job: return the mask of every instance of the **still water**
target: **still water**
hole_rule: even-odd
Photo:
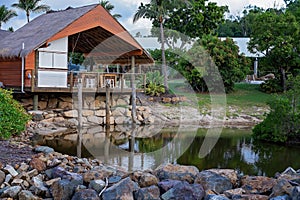
[[[163,163],[171,162],[186,165],[194,165],[200,170],[212,168],[227,168],[239,170],[242,173],[252,175],[259,175],[274,176],[276,172],[281,172],[290,166],[296,169],[300,169],[300,146],[281,146],[279,145],[254,141],[251,137],[251,129],[226,128],[222,130],[221,134],[211,133],[206,129],[196,127],[166,128],[157,131],[154,127],[143,127],[138,129],[119,129],[106,132],[102,130],[96,131],[85,130],[80,134],[73,134],[50,139],[44,138],[37,139],[36,143],[49,146],[62,153],[81,157],[96,158],[108,164],[120,166],[129,170],[143,170],[156,167]]]

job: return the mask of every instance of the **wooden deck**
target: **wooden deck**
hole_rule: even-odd
[[[131,93],[132,91],[130,79],[131,75],[145,86],[146,82],[146,75],[141,73],[114,73],[92,72],[68,72],[67,87],[38,87],[37,80],[34,75],[29,82],[27,81],[23,90],[27,92],[38,93],[73,93],[78,92],[77,86],[79,82],[82,83],[83,88],[83,92],[90,93],[106,93],[106,86],[108,86],[111,92],[116,93]],[[137,88],[137,91],[143,91],[145,88]],[[34,70],[30,73],[34,74]],[[19,89],[17,86],[15,89]]]

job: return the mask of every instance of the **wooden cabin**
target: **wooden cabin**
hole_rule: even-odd
[[[135,66],[148,65],[153,63],[153,59],[129,33],[125,29],[120,23],[116,20],[99,4],[85,6],[76,8],[70,7],[64,10],[48,12],[36,18],[13,33],[0,32],[0,80],[6,88],[11,88],[17,91],[33,93],[48,92],[74,92],[76,89],[76,85],[79,79],[83,84],[83,89],[90,90],[100,93],[105,91],[104,87],[108,84],[114,89],[123,91],[126,80],[126,73],[124,76],[124,68],[130,66]],[[85,57],[85,66],[84,70],[70,71],[70,58],[72,53],[82,53]],[[112,71],[104,70],[112,65],[117,66],[117,71]]]

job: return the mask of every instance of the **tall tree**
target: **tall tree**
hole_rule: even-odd
[[[14,10],[9,10],[5,5],[1,5],[3,6],[0,6],[0,28],[1,30],[2,23],[6,23],[7,22],[12,18],[18,15],[16,13]]]
[[[135,14],[133,20],[134,23],[138,21],[141,18],[146,18],[150,19],[153,23],[157,22],[159,23],[160,31],[161,44],[162,56],[162,69],[164,77],[164,85],[167,90],[168,90],[168,85],[167,83],[168,79],[167,74],[167,70],[165,54],[165,48],[164,29],[163,24],[168,15],[168,10],[170,10],[170,8],[174,8],[172,4],[173,3],[175,3],[175,1],[169,0],[151,0],[149,4],[145,4],[145,6],[142,2]]]
[[[300,27],[294,15],[293,15],[288,12],[283,13],[277,12],[270,10],[260,14],[255,18],[252,29],[252,33],[249,44],[248,49],[253,53],[259,52],[265,54],[265,59],[267,59],[271,66],[273,66],[279,70],[281,74],[281,81],[284,92],[287,89],[286,84],[286,72],[292,71],[296,68],[299,68],[300,60],[299,56],[300,52],[300,47],[299,43],[300,37]]]
[[[101,0],[99,4],[105,9],[109,12],[111,13],[114,8],[114,4],[113,6],[109,1],[105,0]],[[123,16],[119,14],[114,14],[112,15],[115,19],[120,18]]]
[[[27,22],[31,21],[30,20],[30,13],[38,13],[50,10],[50,7],[47,5],[43,4],[39,5],[39,3],[43,0],[19,0],[19,2],[17,3],[12,4],[12,7],[14,7],[25,11],[26,12]]]

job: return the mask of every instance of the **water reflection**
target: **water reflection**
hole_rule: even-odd
[[[124,127],[110,127],[109,129],[104,127],[95,127],[92,129],[83,129],[79,130],[79,134],[73,134],[53,139],[48,139],[44,138],[37,141],[41,144],[53,147],[56,151],[81,157],[91,157],[96,158],[108,164],[121,166],[130,171],[135,170],[143,170],[156,167],[162,163],[169,162],[197,166],[200,170],[212,168],[230,168],[239,170],[245,174],[274,176],[275,172],[280,172],[289,166],[299,170],[300,166],[300,158],[299,160],[300,147],[279,146],[274,144],[258,143],[253,141],[251,137],[251,130],[229,129],[224,129],[220,138],[211,135],[207,136],[207,129],[199,129],[196,127],[178,127],[166,128],[161,130],[157,127],[153,126],[136,127],[128,126]],[[203,158],[199,157],[199,152],[204,141],[209,154]],[[216,146],[209,145],[216,143]],[[198,134],[194,139],[195,133]]]

